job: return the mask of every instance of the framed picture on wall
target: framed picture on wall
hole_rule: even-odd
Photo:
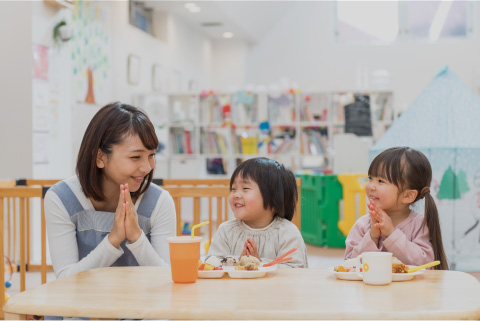
[[[140,81],[140,59],[137,55],[130,54],[128,57],[128,64],[127,75],[128,83],[129,83],[133,85],[138,85]]]
[[[153,64],[152,69],[152,89],[155,91],[162,91],[163,89],[162,76],[163,78],[163,71],[161,65],[157,64]]]

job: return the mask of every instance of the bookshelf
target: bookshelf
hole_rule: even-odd
[[[165,178],[229,178],[238,164],[244,160],[252,157],[261,156],[272,158],[295,170],[305,169],[324,170],[332,170],[334,161],[333,140],[334,135],[345,133],[349,126],[345,116],[351,111],[357,98],[368,101],[368,115],[371,125],[371,139],[374,143],[396,119],[392,92],[360,92],[356,91],[336,92],[295,92],[275,93],[239,91],[240,92],[150,94],[137,96],[134,103],[143,108],[151,118],[156,128],[158,137],[164,148],[157,155],[157,176]]]

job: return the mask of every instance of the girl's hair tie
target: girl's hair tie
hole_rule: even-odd
[[[430,188],[427,186],[423,188],[422,189],[420,193],[420,198],[424,198],[427,193],[430,193]]]

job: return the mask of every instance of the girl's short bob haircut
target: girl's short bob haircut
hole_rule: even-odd
[[[255,181],[259,187],[263,200],[263,205],[264,209],[274,209],[274,215],[291,221],[293,217],[298,199],[296,179],[292,171],[275,161],[267,158],[260,157],[247,160],[243,162],[237,167],[232,175],[230,182],[230,191],[235,179],[238,175],[243,179],[247,179]]]
[[[102,183],[103,170],[97,167],[96,162],[97,155],[99,150],[108,156],[112,154],[113,146],[119,144],[127,137],[131,135],[138,135],[145,147],[149,150],[156,150],[158,146],[158,140],[153,126],[147,115],[139,109],[130,105],[116,102],[102,107],[95,115],[90,122],[87,128],[82,141],[77,159],[76,172],[82,187],[85,196],[100,202],[105,200]],[[137,197],[146,191],[152,181],[154,168],[150,173],[146,176],[138,191],[131,193],[131,197]]]

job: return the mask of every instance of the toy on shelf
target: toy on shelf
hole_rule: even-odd
[[[193,223],[189,222],[182,222],[182,235],[189,235],[191,234],[191,230]]]
[[[259,149],[265,144],[267,147],[268,153],[271,153],[271,146],[276,146],[271,138],[271,129],[270,125],[268,121],[264,121],[259,124],[260,133],[259,142],[257,148]]]
[[[224,120],[222,127],[230,126],[231,127],[234,129],[236,128],[235,124],[233,122],[231,114],[231,107],[229,104],[225,104],[227,105],[222,106],[222,112]]]
[[[4,292],[4,301],[7,301],[10,297],[7,293],[7,288],[11,287],[11,282],[14,270],[13,271],[13,266],[8,256],[4,256],[4,262],[5,270],[4,270],[6,275],[9,275],[5,277]]]

